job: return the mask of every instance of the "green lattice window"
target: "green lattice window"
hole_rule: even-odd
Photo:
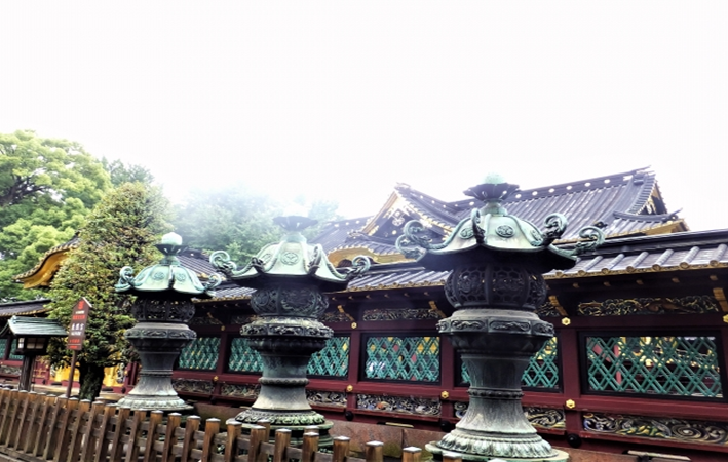
[[[435,382],[439,381],[440,363],[439,359],[440,352],[439,337],[371,337],[367,340],[366,355],[365,378],[370,379],[397,380],[427,382]]]
[[[12,353],[16,350],[17,346],[17,339],[13,339],[11,343],[10,351],[8,357],[8,359],[13,360],[22,360],[24,355]]]
[[[231,352],[228,364],[228,370],[232,372],[261,373],[263,369],[263,365],[262,358],[259,353],[248,346],[246,339],[242,338],[234,338],[231,343]]]
[[[587,376],[588,390],[593,391],[685,396],[697,398],[719,398],[723,396],[718,359],[717,345],[715,337],[587,337],[585,344],[587,363]]]
[[[8,340],[6,339],[0,339],[0,360],[5,359],[5,356],[7,349]]]
[[[547,341],[539,351],[532,357],[528,366],[522,378],[522,386],[533,388],[545,388],[556,389],[560,388],[560,378],[558,362],[558,340],[556,336]],[[463,383],[469,383],[469,376],[464,364],[461,364],[461,375]]]
[[[313,354],[308,364],[307,374],[319,376],[346,377],[348,374],[348,370],[350,343],[350,337],[333,337],[327,341],[326,346],[320,351]]]
[[[179,369],[192,370],[212,371],[216,370],[219,356],[220,342],[220,337],[199,337],[192,342],[183,349],[179,359]]]

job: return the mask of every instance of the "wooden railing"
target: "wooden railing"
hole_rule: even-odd
[[[304,434],[302,448],[290,447],[291,431],[287,429],[276,429],[274,443],[270,443],[270,425],[253,425],[250,435],[241,435],[241,423],[229,423],[223,430],[219,419],[207,419],[202,427],[200,417],[188,416],[183,426],[181,414],[172,413],[166,416],[160,411],[131,411],[127,408],[119,408],[100,401],[93,402],[31,392],[2,389],[0,393],[0,460],[16,459],[25,461],[84,462],[120,461],[133,462],[173,461],[188,462],[196,461],[213,462],[288,462],[293,459],[303,462],[383,462],[383,444],[378,441],[367,442],[365,458],[350,457],[349,438],[344,436],[334,437],[333,453],[318,452],[319,435],[316,427],[309,427]],[[419,462],[421,457],[420,448],[404,448],[402,462]],[[458,455],[450,454],[445,457],[446,462],[461,462]]]

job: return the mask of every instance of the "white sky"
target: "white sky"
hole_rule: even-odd
[[[174,199],[182,197],[187,187],[245,183],[289,199],[302,192],[311,197],[336,198],[347,217],[373,215],[399,181],[443,199],[456,199],[493,169],[524,189],[600,176],[652,165],[668,208],[682,211],[692,230],[728,228],[725,179],[728,148],[728,1],[488,2],[376,2],[362,2],[31,2],[3,2],[0,6],[0,132],[34,128],[41,136],[69,138],[81,142],[91,154],[146,165]]]

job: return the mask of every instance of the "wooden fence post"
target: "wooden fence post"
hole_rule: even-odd
[[[91,409],[88,415],[87,421],[83,431],[81,453],[78,459],[83,462],[92,462],[94,454],[97,450],[97,446],[100,450],[99,438],[94,438],[94,431],[96,424],[97,417],[101,415],[104,409],[104,401],[94,401],[91,405]],[[103,441],[102,435],[100,433],[101,441]],[[104,422],[98,422],[102,425]]]
[[[135,410],[132,419],[132,423],[130,427],[129,440],[127,444],[126,459],[127,462],[137,462],[140,450],[137,440],[141,437],[142,431],[142,424],[146,419],[147,415],[147,411],[143,410]]]
[[[34,436],[34,441],[31,455],[38,457],[43,452],[43,442],[47,440],[48,435],[53,431],[52,423],[54,424],[53,414],[55,405],[55,396],[51,395],[44,395],[42,399],[42,409],[39,418],[38,430]]]
[[[154,449],[154,445],[159,436],[159,427],[161,424],[163,417],[163,411],[152,411],[149,421],[149,429],[148,427],[144,458],[144,462],[156,462],[157,453]]]
[[[110,444],[109,455],[109,460],[115,462],[120,461],[123,448],[123,444],[121,440],[122,436],[126,434],[127,422],[131,410],[127,407],[119,408],[116,417],[116,423]]]
[[[383,442],[379,441],[371,441],[366,444],[366,458],[367,462],[383,462]]]
[[[39,415],[42,411],[43,405],[45,401],[45,394],[39,393],[35,393],[33,396],[33,403],[30,414],[28,419],[27,434],[24,441],[23,451],[27,453],[33,451],[35,440],[35,436],[41,432],[42,421],[38,420]]]
[[[60,462],[65,461],[68,451],[70,440],[69,428],[72,423],[73,416],[79,404],[79,400],[76,398],[70,398],[65,403],[65,410],[60,420],[60,427],[58,430],[58,437],[56,440],[56,445],[53,458],[53,462]]]
[[[313,462],[315,454],[318,449],[319,438],[319,434],[316,432],[308,432],[303,434],[303,438],[302,453],[301,462]]]
[[[175,461],[175,456],[172,455],[172,449],[177,442],[176,431],[179,427],[181,423],[181,414],[177,413],[170,413],[167,418],[167,422],[165,432],[165,438],[161,455],[161,462]]]
[[[89,399],[85,399],[80,401],[77,411],[77,416],[70,428],[69,454],[67,460],[69,462],[75,462],[79,460],[81,449],[81,444],[83,439],[82,432],[84,420],[84,417],[88,417],[88,412],[90,411],[91,403]]]
[[[252,425],[251,428],[250,441],[247,459],[247,462],[260,462],[261,456],[261,446],[265,439],[265,435],[267,432],[266,427],[259,425]]]
[[[9,426],[4,443],[5,447],[11,447],[14,442],[14,438],[17,433],[17,425],[16,421],[19,415],[22,411],[23,403],[23,398],[28,392],[24,390],[20,392],[14,390],[11,394],[14,405],[9,420]]]
[[[403,449],[402,462],[420,462],[421,458],[421,449],[416,447],[408,447]]]
[[[291,429],[277,429],[275,433],[274,453],[273,458],[273,462],[289,462],[288,451],[288,447],[290,446],[291,436]]]
[[[66,412],[66,406],[68,399],[64,397],[55,399],[48,425],[49,431],[43,441],[42,456],[43,460],[47,460],[53,457],[59,438],[58,430],[56,427],[62,418],[64,413]]]
[[[116,408],[112,406],[105,405],[103,409],[103,413],[98,431],[97,448],[93,455],[92,462],[99,462],[103,461],[105,462],[108,454],[111,440],[107,441],[106,435],[112,418],[115,414]],[[113,433],[112,435],[112,441],[113,439]]]
[[[214,452],[215,447],[214,440],[215,436],[219,433],[220,425],[220,420],[216,418],[211,418],[205,420],[205,428],[203,440],[202,454],[201,457],[200,462],[208,462]]]
[[[227,424],[227,435],[225,447],[224,458],[224,462],[233,462],[238,453],[237,440],[241,433],[241,422],[233,421],[228,423]]]
[[[200,421],[200,417],[196,416],[189,416],[186,422],[181,458],[181,462],[188,462],[190,459],[190,452],[192,448],[192,443],[194,439],[194,433],[198,430]]]
[[[17,429],[14,441],[13,446],[17,451],[22,451],[26,437],[27,431],[27,426],[26,421],[36,395],[36,392],[29,392],[25,391],[23,395],[22,411],[19,416],[19,420],[16,424]]]
[[[0,389],[0,412],[2,412],[2,419],[0,422],[0,445],[5,441],[5,436],[8,430],[9,426],[9,417],[11,413],[11,390],[5,389]]]
[[[333,455],[333,462],[345,462],[349,454],[350,438],[345,436],[339,436],[334,438]]]

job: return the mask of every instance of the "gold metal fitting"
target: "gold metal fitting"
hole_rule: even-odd
[[[216,376],[213,378],[213,382],[216,382],[214,383],[218,382],[219,378],[220,377]]]
[[[225,331],[225,325],[222,325],[221,327],[221,331]]]
[[[353,385],[347,385],[346,390],[348,392],[352,392],[354,388]]]
[[[576,404],[574,400],[572,399],[568,399],[566,402],[566,407],[569,409],[574,409],[576,406]]]
[[[571,321],[569,317],[563,317],[561,321],[563,325],[567,325],[566,326],[570,325]]]
[[[723,317],[723,321],[726,323],[728,323],[728,314]]]
[[[357,330],[357,324],[356,322],[352,322],[351,325],[351,329],[355,330],[356,328]]]
[[[448,399],[450,395],[448,391],[444,390],[446,391],[442,391],[440,395],[442,399]]]

